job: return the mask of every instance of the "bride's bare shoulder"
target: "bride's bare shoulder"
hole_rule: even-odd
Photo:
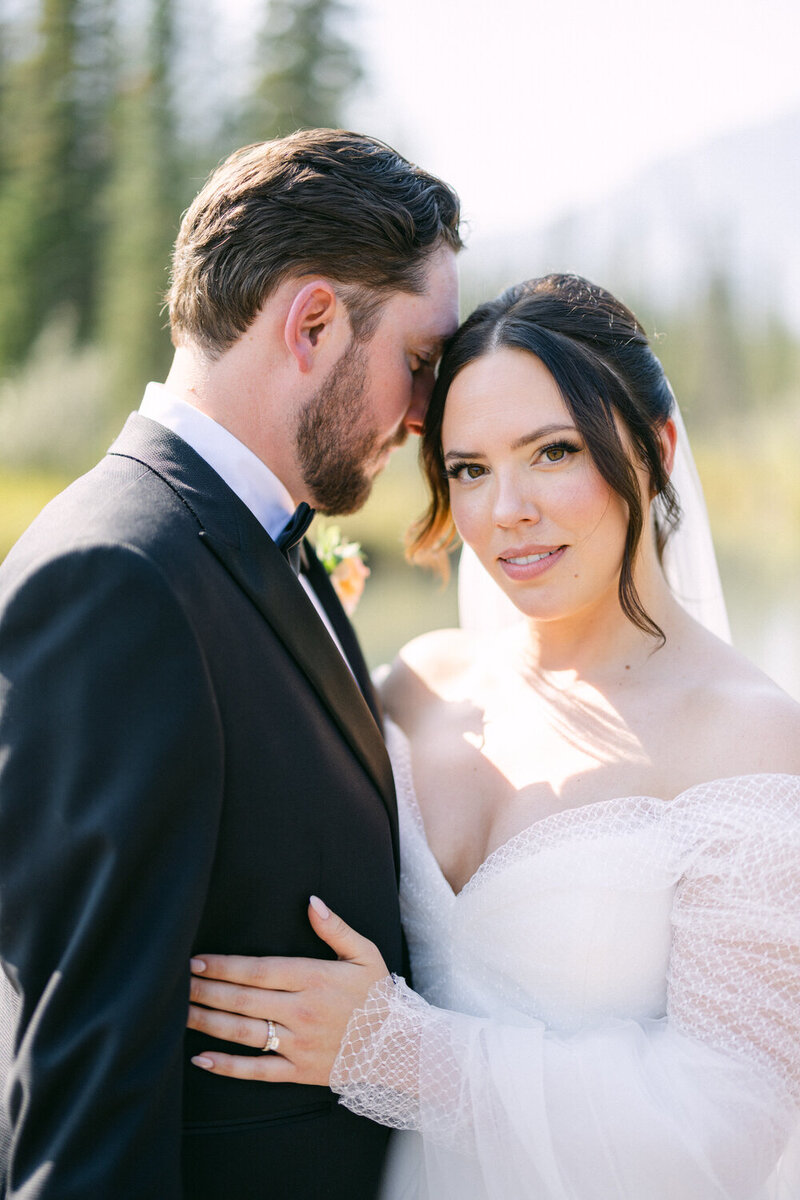
[[[381,696],[386,712],[398,724],[407,731],[430,706],[445,700],[462,686],[465,679],[473,669],[480,651],[474,635],[460,629],[441,629],[420,636],[407,643],[401,650],[381,684]]]
[[[716,649],[707,662],[702,683],[696,688],[687,712],[690,721],[696,720],[695,730],[703,729],[707,745],[723,746],[730,766],[729,774],[768,773],[800,774],[800,705],[760,669],[736,651],[726,646]]]
[[[745,758],[751,762],[753,771],[800,774],[800,705],[771,680],[757,670],[755,677],[743,679],[741,688],[731,687],[726,698],[731,726],[737,745]]]

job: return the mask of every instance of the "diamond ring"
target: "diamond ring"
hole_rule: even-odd
[[[266,1052],[276,1052],[279,1048],[280,1042],[280,1038],[276,1035],[274,1023],[271,1019],[267,1019],[267,1038],[262,1050]]]

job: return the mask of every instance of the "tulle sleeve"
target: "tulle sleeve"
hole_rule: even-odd
[[[665,819],[682,865],[674,899],[666,1017],[656,1020],[611,1020],[566,1036],[534,1020],[521,1027],[431,1007],[397,978],[375,985],[364,1007],[351,1020],[330,1082],[348,1108],[388,1126],[421,1131],[429,1160],[450,1155],[450,1170],[467,1156],[487,1197],[561,1200],[796,1200],[800,1193],[797,1153],[798,1103],[800,1099],[800,778],[757,775],[734,786],[716,785],[672,803]]]

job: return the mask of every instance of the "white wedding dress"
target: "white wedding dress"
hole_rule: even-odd
[[[389,726],[388,741],[396,775],[402,839],[402,915],[411,955],[415,993],[401,981],[379,983],[351,1023],[331,1079],[349,1109],[405,1132],[394,1138],[381,1200],[799,1200],[797,1103],[800,1096],[800,776],[758,775],[701,783],[668,802],[645,797],[607,799],[541,819],[494,852],[458,894],[452,892],[428,846],[413,783],[408,743],[397,727]]]
[[[701,783],[669,801],[644,797],[607,798],[539,820],[492,853],[459,894],[454,894],[429,848],[414,788],[409,745],[399,728],[388,724],[387,740],[396,776],[401,836],[401,906],[416,992],[399,980],[377,984],[350,1023],[330,1081],[349,1109],[402,1131],[393,1140],[381,1200],[800,1200],[800,775],[760,774]],[[664,556],[665,575],[682,606],[721,638],[730,636],[703,495],[680,414],[674,410],[679,444],[672,476],[685,515]],[[466,548],[460,570],[461,625],[493,631],[521,617]]]

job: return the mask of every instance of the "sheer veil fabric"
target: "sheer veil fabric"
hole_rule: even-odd
[[[401,903],[416,991],[397,978],[376,985],[351,1021],[330,1081],[350,1109],[396,1129],[381,1200],[799,1200],[800,1184],[800,776],[769,774],[717,780],[695,786],[668,802],[644,796],[607,798],[539,820],[495,851],[458,894],[453,892],[430,850],[414,789],[408,741],[390,722],[386,734],[396,774],[402,845]],[[686,515],[666,568],[677,597],[721,637],[729,633],[702,496],[683,430],[680,499]],[[466,554],[462,574],[464,622],[482,630],[519,617],[477,563]]]

